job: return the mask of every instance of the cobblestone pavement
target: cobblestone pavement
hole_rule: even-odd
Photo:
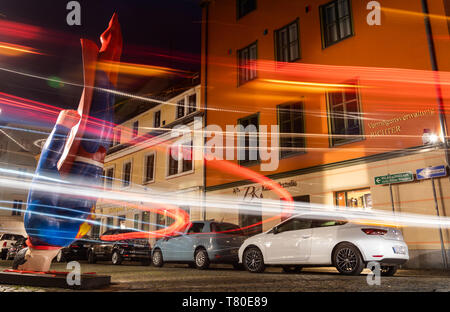
[[[367,281],[367,270],[360,276],[342,276],[333,268],[307,268],[298,274],[290,274],[282,273],[280,268],[268,268],[264,274],[252,274],[245,271],[233,270],[231,266],[223,265],[212,265],[211,269],[202,271],[190,268],[185,265],[167,264],[162,268],[158,268],[131,263],[126,263],[116,266],[106,262],[101,262],[97,264],[91,264],[81,261],[81,272],[94,272],[111,275],[112,286],[98,291],[161,291],[165,292],[182,291],[196,292],[207,291],[233,291],[237,292],[258,291],[268,292],[273,291],[304,291],[308,292],[361,291],[367,292],[388,291],[450,292],[450,271],[406,270],[399,270],[395,277],[381,277],[381,286],[368,286]],[[0,291],[73,291],[63,289],[27,287],[22,286],[0,285]],[[66,264],[52,264],[52,270],[66,271]],[[12,261],[0,261],[0,271],[10,267]]]

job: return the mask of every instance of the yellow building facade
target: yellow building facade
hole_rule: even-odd
[[[134,191],[144,195],[151,202],[152,193],[168,198],[183,197],[192,198],[188,205],[178,205],[189,214],[192,221],[202,218],[202,210],[201,203],[203,191],[203,166],[202,149],[203,141],[202,137],[194,134],[196,128],[200,133],[203,126],[203,110],[200,104],[201,93],[200,86],[194,86],[139,115],[115,127],[114,132],[114,142],[105,159],[104,170],[104,184],[105,190],[124,192],[129,195],[131,201],[123,202],[113,202],[106,200],[98,200],[95,210],[95,219],[101,223],[101,227],[93,227],[91,235],[99,235],[111,226],[135,229],[149,232],[160,229],[171,224],[172,220],[165,215],[146,211],[144,207],[151,207],[151,203],[133,202],[132,195]],[[190,160],[182,154],[177,162],[171,155],[171,147],[184,146],[192,151]]]

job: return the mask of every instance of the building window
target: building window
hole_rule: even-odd
[[[133,228],[137,230],[138,228],[139,230],[139,214],[135,214],[134,217],[134,223]]]
[[[256,78],[257,76],[256,59],[257,61],[257,42],[256,42],[238,51],[237,56],[238,54],[238,67],[239,75],[238,80],[239,78],[238,84],[241,85]]]
[[[188,96],[188,114],[190,114],[196,111],[196,94],[191,94],[193,95]]]
[[[161,111],[156,111],[154,114],[154,128],[159,128],[161,125]]]
[[[144,211],[143,213],[142,211],[142,217],[141,230],[144,231],[149,231],[150,225],[150,213],[148,211]]]
[[[262,232],[262,213],[261,204],[250,203],[245,205],[240,205],[239,214],[239,225],[242,229],[245,235],[251,236]],[[248,209],[251,208],[251,210]]]
[[[116,145],[120,144],[121,136],[121,129],[116,129],[114,137],[114,145]]]
[[[118,226],[122,229],[126,227],[126,217],[125,215],[121,215],[119,216],[118,217]]]
[[[95,219],[94,221],[96,222],[92,223],[91,232],[91,237],[94,239],[98,239],[100,235],[100,233],[101,219]]]
[[[22,212],[23,205],[23,201],[21,200],[14,200],[12,214],[12,216],[21,216]]]
[[[196,93],[188,95],[185,96],[177,102],[176,118],[178,119],[188,115],[195,112],[197,109],[197,105],[196,100],[197,102],[197,97]]]
[[[191,171],[193,170],[192,141],[187,142],[180,144],[174,145],[169,148],[168,176],[172,176],[178,174]]]
[[[256,9],[256,0],[238,0],[236,1],[237,5],[237,19],[239,19],[248,14]]]
[[[153,181],[154,179],[155,158],[155,154],[150,154],[145,157],[145,178],[144,183]]]
[[[107,217],[106,221],[106,225],[107,229],[111,229],[115,227],[113,225],[114,223],[114,218],[112,217]]]
[[[361,115],[357,89],[355,85],[355,88],[347,88],[336,92],[328,93],[329,114],[331,141],[331,146],[343,144],[361,140],[362,138],[362,130]],[[352,84],[357,85],[354,83],[347,83]]]
[[[371,195],[370,188],[366,188],[364,189],[352,190],[348,191],[344,191],[336,192],[335,195],[336,205],[339,207],[344,207],[364,209],[372,209],[372,199]]]
[[[112,189],[112,187],[114,176],[114,168],[107,168],[105,174],[104,173],[105,179],[105,184],[104,184],[106,189]]]
[[[132,136],[134,138],[138,136],[139,122],[140,121],[136,121],[133,123],[133,127]]]
[[[351,13],[350,0],[336,0],[320,7],[320,11],[322,30],[322,35],[323,47],[325,48],[331,45],[349,37],[353,35],[353,30]]]
[[[280,135],[280,156],[283,158],[305,152],[304,151],[305,145],[305,136],[303,106],[302,102],[293,104],[279,105],[278,107],[278,120]]]
[[[296,21],[280,29],[275,31],[276,51],[276,60],[279,62],[292,62],[300,58],[300,46],[299,42],[298,21]]]
[[[127,162],[126,162],[123,167],[123,172],[122,185],[123,187],[127,187],[130,186],[131,178],[131,172],[132,166],[131,161]]]
[[[180,100],[177,103],[177,119],[183,117],[185,113],[185,100],[184,98]]]
[[[259,155],[258,151],[259,145],[258,139],[259,123],[259,113],[252,115],[238,120],[238,157],[239,165],[244,165],[246,166],[253,165],[259,162]]]

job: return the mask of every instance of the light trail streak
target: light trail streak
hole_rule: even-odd
[[[37,50],[27,46],[20,45],[3,42],[0,42],[0,54],[6,55],[9,56],[18,56],[24,54],[29,54],[44,55],[44,54],[37,51]]]
[[[357,223],[366,223],[370,222],[382,225],[395,225],[434,228],[439,227],[450,228],[450,218],[399,212],[394,215],[391,211],[375,210],[367,211],[367,210],[343,207],[343,208],[319,204],[291,202],[292,208],[290,212],[294,215],[312,213],[316,216],[320,216],[324,218],[345,218]],[[158,204],[163,205],[167,204],[171,206],[180,205],[200,206],[198,198],[173,194],[169,199],[166,192],[159,192],[154,189],[144,192],[133,189],[127,192],[113,191],[105,191],[97,186],[82,186],[76,183],[62,185],[58,183],[35,183],[32,187],[36,190],[86,198],[96,198],[107,199],[124,203],[141,202],[145,205],[135,205],[138,209],[147,211],[152,208],[144,206]],[[242,202],[231,197],[210,195],[203,203],[211,212],[227,213],[243,210]],[[277,200],[267,199],[261,199],[256,203],[249,203],[245,210],[249,214],[261,214],[261,204],[263,214],[272,214],[276,216],[271,221],[279,220],[279,213],[288,203]],[[31,182],[25,182],[21,180],[0,177],[0,183],[6,188],[23,189],[28,190]]]

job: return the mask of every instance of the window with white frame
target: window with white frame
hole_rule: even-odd
[[[104,187],[107,189],[112,189],[113,182],[114,178],[114,167],[110,167],[105,169],[104,178]]]
[[[192,145],[192,141],[183,143],[175,144],[169,147],[168,156],[169,157],[168,162],[168,176],[171,176],[191,171],[193,169]]]
[[[128,161],[124,163],[123,168],[122,187],[126,187],[130,186],[131,181],[131,177],[132,165],[131,161]]]
[[[144,166],[145,170],[144,175],[144,183],[150,182],[154,181],[155,159],[155,153],[152,153],[145,156],[145,162]]]
[[[176,115],[176,119],[178,119],[193,113],[197,111],[197,97],[196,93],[190,94],[184,95],[184,97],[177,101]]]

